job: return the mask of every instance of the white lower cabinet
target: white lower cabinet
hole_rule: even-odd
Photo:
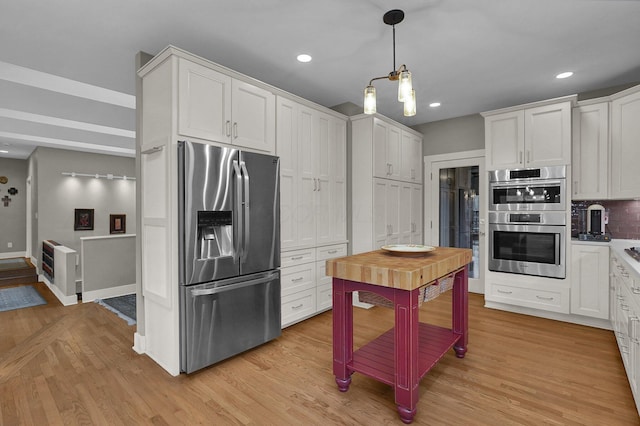
[[[640,332],[639,328],[640,316],[640,275],[636,272],[620,258],[618,254],[612,249],[610,265],[610,318],[620,352],[637,408],[640,414]]]
[[[325,265],[327,259],[346,256],[348,247],[345,243],[327,246],[283,252],[281,256],[281,324],[283,328],[308,318],[316,314],[331,308],[332,304],[332,288],[331,277],[326,276]]]
[[[595,245],[571,244],[571,313],[597,318],[605,319],[609,318],[609,246]]]
[[[535,277],[526,275],[508,274],[496,272],[489,272],[486,277],[485,286],[485,301],[494,302],[523,307],[567,314],[569,313],[569,303],[570,289],[563,281],[550,278]]]

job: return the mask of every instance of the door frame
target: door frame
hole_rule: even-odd
[[[484,294],[484,277],[486,269],[486,236],[485,229],[487,206],[487,176],[485,162],[485,149],[426,156],[424,156],[424,180],[424,209],[425,217],[423,234],[425,243],[435,246],[439,246],[439,212],[440,208],[439,183],[438,177],[441,169],[449,168],[479,166],[479,194],[480,198],[479,213],[479,253],[480,263],[478,267],[479,274],[478,278],[469,278],[469,292]]]

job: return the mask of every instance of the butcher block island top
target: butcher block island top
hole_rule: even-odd
[[[413,290],[456,271],[471,262],[472,254],[471,249],[443,247],[436,247],[435,250],[418,255],[413,255],[408,256],[390,253],[386,251],[379,250],[328,260],[326,264],[326,275],[336,278],[404,290]]]

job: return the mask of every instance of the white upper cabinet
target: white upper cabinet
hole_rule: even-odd
[[[604,199],[608,197],[609,119],[609,102],[600,102],[587,105],[580,105],[573,109],[572,173],[572,200]]]
[[[180,57],[179,63],[178,120],[178,133],[185,136],[226,143],[268,152],[275,152],[275,96],[269,91],[231,77],[199,64]]]
[[[610,187],[610,198],[619,199],[640,198],[640,168],[637,163],[640,158],[640,86],[636,86],[626,91],[620,92],[619,97],[614,98],[611,103],[611,152]]]
[[[421,170],[422,158],[422,138],[408,132],[404,131],[402,132],[401,151],[401,161],[400,178],[405,181],[412,182],[422,182]]]
[[[487,166],[489,170],[509,168],[523,168],[570,164],[571,158],[571,101],[564,101],[555,103],[545,103],[544,105],[524,107],[520,108],[516,107],[503,112],[491,112],[483,113],[485,120],[485,141],[487,156]]]
[[[401,173],[400,156],[402,132],[399,128],[383,121],[377,118],[373,118],[373,127],[374,125],[373,135],[374,176],[384,178],[399,179]]]
[[[282,97],[277,97],[277,154],[281,159],[281,246],[283,250],[346,242],[346,121]]]
[[[382,245],[404,243],[422,243],[422,135],[405,126],[380,115],[362,115],[351,117],[352,155],[351,171],[352,181],[351,214],[352,225],[350,239],[353,254],[379,249]]]

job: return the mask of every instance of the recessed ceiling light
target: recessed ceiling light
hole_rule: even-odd
[[[434,103],[430,103],[429,106],[433,108],[438,107],[442,104],[439,102],[432,102]]]
[[[306,54],[301,54],[297,56],[297,60],[300,62],[305,63],[309,62],[313,59],[312,58],[310,55]]]
[[[0,153],[7,154],[5,153],[9,153],[9,151],[5,150],[0,150]]]
[[[567,78],[573,75],[573,72],[567,71],[569,72],[563,72],[557,75],[556,76],[557,79],[562,79]]]

